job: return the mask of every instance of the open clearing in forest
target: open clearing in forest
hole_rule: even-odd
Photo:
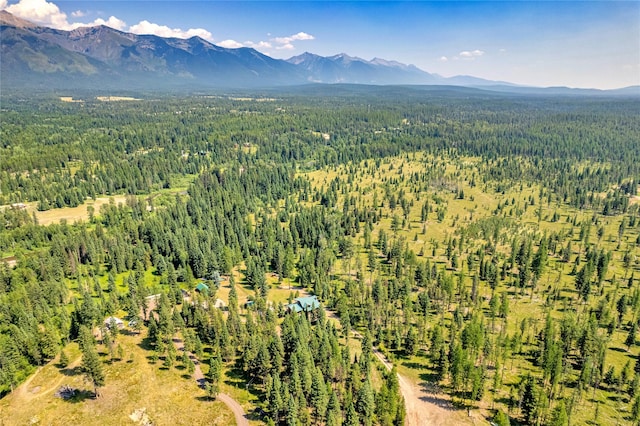
[[[44,226],[54,223],[59,223],[64,220],[68,223],[73,223],[79,221],[89,221],[88,207],[93,206],[96,215],[99,214],[100,208],[104,205],[109,204],[112,199],[115,204],[126,203],[126,195],[116,195],[111,197],[98,197],[94,200],[90,199],[83,204],[76,207],[68,207],[51,209],[46,211],[37,211],[37,202],[26,203],[28,213],[34,213],[39,224]]]
[[[141,419],[143,413],[156,426],[168,425],[229,425],[234,423],[233,415],[221,402],[208,400],[193,378],[185,376],[186,371],[180,366],[167,370],[151,363],[145,358],[152,353],[141,348],[143,335],[121,335],[116,339],[124,351],[124,359],[102,363],[107,383],[100,391],[100,398],[92,399],[91,386],[85,382],[79,368],[81,357],[77,344],[73,343],[64,348],[70,359],[69,367],[62,369],[55,360],[42,367],[12,393],[0,400],[0,417],[5,425],[46,424],[76,424],[101,426],[142,424],[141,420],[136,423],[133,418]],[[54,395],[63,384],[81,391],[80,396],[66,401]],[[103,354],[102,360],[109,358]],[[99,352],[105,348],[100,345]]]
[[[115,96],[97,96],[96,99],[103,102],[110,102],[131,101],[138,101],[142,99],[140,99],[131,97]]]

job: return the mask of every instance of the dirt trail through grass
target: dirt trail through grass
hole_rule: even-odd
[[[406,414],[405,423],[406,426],[450,425],[473,424],[472,420],[464,417],[463,413],[459,410],[455,410],[449,401],[433,393],[427,392],[427,388],[426,383],[422,386],[413,383],[407,378],[397,373],[401,393],[405,401]],[[392,371],[393,365],[384,354],[374,347],[372,350],[377,359],[383,364],[388,371]],[[356,331],[352,333],[357,337],[362,339],[362,335]],[[335,316],[334,312],[328,311]]]
[[[218,393],[217,399],[222,402],[233,412],[237,426],[250,426],[243,408],[237,401],[227,394],[222,393]],[[188,355],[190,359],[194,362],[194,378],[200,387],[204,390],[205,386],[206,380],[201,368],[199,360],[196,358],[194,354],[189,352]],[[184,345],[182,340],[174,337],[173,342],[178,351],[184,351]]]
[[[401,393],[405,401],[406,412],[405,425],[410,426],[451,425],[460,425],[473,424],[476,422],[471,418],[466,416],[464,411],[455,409],[449,400],[439,393],[437,386],[429,386],[429,383],[414,383],[403,375],[397,374]],[[390,372],[394,365],[388,360],[384,354],[374,347],[372,352],[376,357],[385,367]],[[325,308],[327,318],[339,324],[339,318],[335,312]],[[301,288],[295,288],[303,296],[311,295],[307,291]],[[356,338],[362,339],[363,337],[358,331],[351,331]]]
[[[21,398],[30,401],[47,394],[52,393],[60,388],[61,384],[67,378],[64,376],[60,377],[53,385],[45,389],[39,387],[31,388],[30,386],[32,382],[39,374],[43,367],[39,367],[34,374],[33,374],[15,390],[16,396],[17,398]],[[66,367],[66,370],[70,371],[73,370],[80,365],[81,359],[80,357]],[[50,361],[50,363],[54,363],[58,359]]]

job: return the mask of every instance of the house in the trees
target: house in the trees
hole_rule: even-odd
[[[209,294],[209,286],[203,282],[199,282],[195,289],[199,293],[207,295]]]
[[[225,311],[229,310],[228,309],[227,305],[222,299],[218,298],[217,298],[214,303],[214,308],[219,309]]]
[[[318,310],[321,305],[319,301],[315,295],[311,296],[301,297],[294,299],[292,303],[286,305],[286,313],[299,313],[303,312],[311,319],[316,319]]]
[[[107,318],[106,318],[104,322],[104,324],[105,328],[110,329],[114,326],[118,329],[123,329],[125,325],[124,326],[124,322],[120,319],[116,317],[111,316]]]

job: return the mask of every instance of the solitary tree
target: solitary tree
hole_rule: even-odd
[[[100,359],[96,350],[95,346],[89,345],[84,350],[82,360],[82,370],[86,378],[94,387],[94,393],[96,397],[99,397],[99,388],[105,385],[105,378]]]

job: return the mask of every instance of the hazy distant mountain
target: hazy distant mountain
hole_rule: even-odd
[[[497,85],[490,85],[476,86],[486,90],[497,92],[503,92],[530,95],[555,95],[578,96],[640,96],[640,86],[631,86],[623,88],[607,90],[561,87],[531,87],[499,84]]]
[[[441,83],[441,77],[432,75],[413,66],[377,58],[369,61],[356,57],[352,57],[344,53],[329,57],[324,57],[307,52],[286,60],[300,67],[306,71],[308,81],[312,82],[333,83],[378,84],[436,84]]]
[[[473,87],[502,92],[561,94],[600,94],[637,95],[640,91],[635,87],[611,91],[598,91],[557,88],[542,89],[514,86],[509,83],[492,81],[470,76],[457,76],[448,78],[426,72],[414,66],[378,58],[369,61],[343,53],[328,57],[307,53],[284,60],[275,59],[250,48],[231,49],[220,47],[198,37],[188,39],[164,38],[152,35],[137,35],[116,30],[106,26],[86,27],[65,31],[40,26],[16,17],[5,11],[0,11],[0,82],[4,88],[40,87],[50,89],[89,88],[114,89],[162,89],[220,87],[249,88],[298,85],[308,83],[387,85],[432,85]]]

